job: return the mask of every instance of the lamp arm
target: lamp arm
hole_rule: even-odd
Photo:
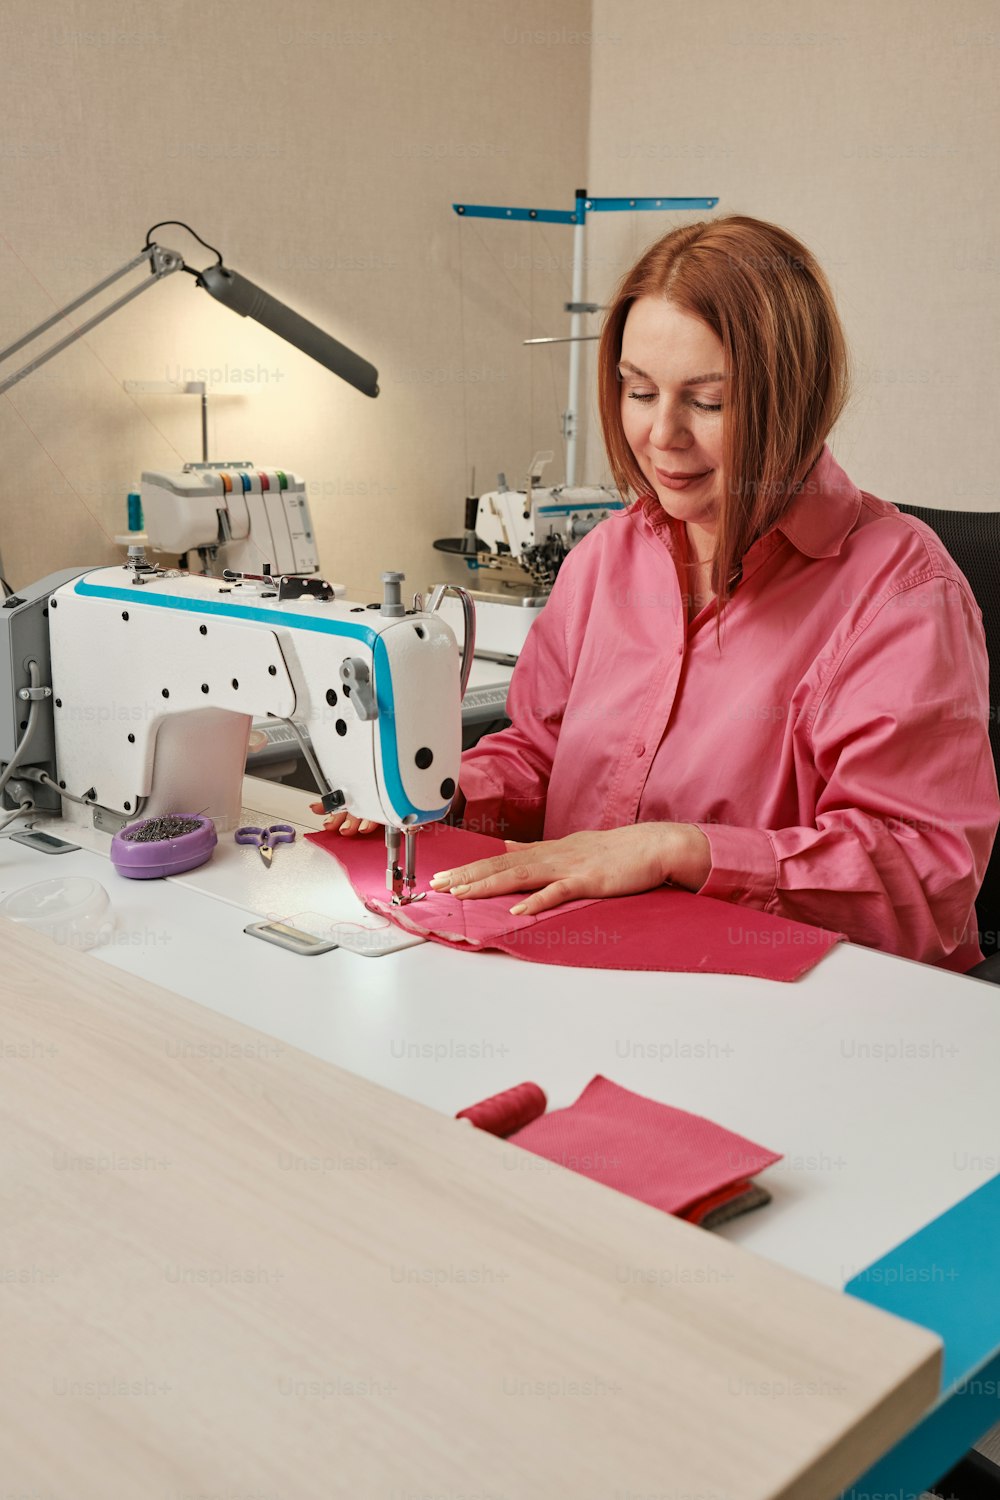
[[[371,398],[379,394],[377,369],[369,362],[243,276],[224,266],[220,254],[185,224],[179,224],[217,256],[217,263],[198,273],[186,265],[180,254],[149,241],[140,254],[23,335],[0,353],[0,364],[146,260],[150,262],[151,277],[114,301],[10,375],[0,380],[0,395],[27,376],[164,277],[182,269],[196,278],[196,284],[241,316],[251,317]],[[150,229],[147,241],[154,230],[176,221],[164,221]]]
[[[59,353],[164,277],[177,271],[187,269],[182,258],[178,253],[153,244],[147,247],[138,255],[52,315],[0,352],[0,365],[13,354],[45,333],[57,323],[145,261],[150,261],[151,277],[104,308],[15,372],[0,381],[0,395]]]

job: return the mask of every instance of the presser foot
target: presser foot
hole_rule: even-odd
[[[426,898],[426,892],[414,893],[399,892],[393,891],[391,898],[391,904],[395,906],[401,906],[416,903]]]
[[[404,831],[386,828],[386,839],[388,855],[387,887],[391,894],[391,904],[395,906],[407,905],[425,898],[426,892],[417,893],[415,865],[416,845],[416,832],[408,829]],[[399,858],[402,846],[403,856],[402,864]]]

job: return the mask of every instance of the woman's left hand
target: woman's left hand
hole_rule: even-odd
[[[556,840],[533,843],[506,842],[508,853],[436,874],[430,882],[433,889],[464,899],[497,896],[512,893],[533,892],[510,910],[516,915],[534,915],[571,900],[638,893],[669,882],[695,891],[706,881],[711,868],[709,840],[696,825],[673,823],[642,823],[604,831],[581,831]]]

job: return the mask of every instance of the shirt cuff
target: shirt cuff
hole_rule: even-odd
[[[712,865],[708,878],[697,893],[766,910],[776,895],[778,876],[778,862],[771,838],[766,831],[726,825],[695,824],[709,840]]]

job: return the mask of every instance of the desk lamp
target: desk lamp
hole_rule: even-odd
[[[223,264],[222,254],[180,221],[161,221],[148,231],[142,252],[0,352],[0,364],[142,263],[148,261],[152,277],[113,302],[9,376],[0,380],[0,395],[150,287],[175,272],[184,271],[195,277],[196,284],[239,315],[249,316],[370,397],[378,396],[378,373],[373,365],[243,276]],[[216,256],[216,263],[199,272],[186,265],[180,253],[163,247],[151,240],[155,230],[171,225],[184,228]]]

